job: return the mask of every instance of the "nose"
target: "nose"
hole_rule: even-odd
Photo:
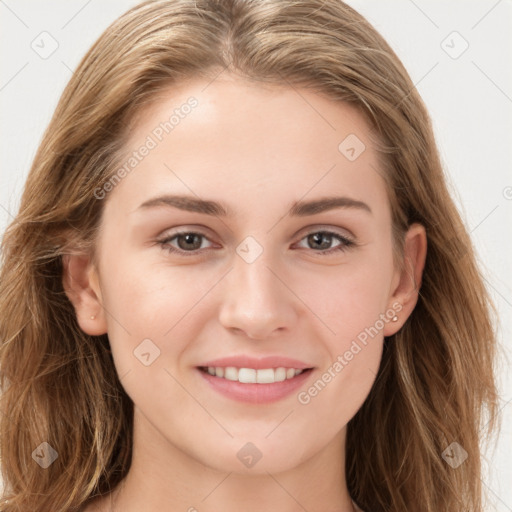
[[[298,300],[290,289],[285,277],[267,258],[264,251],[256,261],[248,263],[241,258],[235,257],[233,270],[226,275],[223,291],[223,298],[219,315],[219,321],[225,328],[237,334],[242,334],[251,339],[265,339],[271,337],[275,332],[289,330],[292,325],[297,322],[297,310]]]

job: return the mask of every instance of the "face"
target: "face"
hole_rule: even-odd
[[[172,87],[138,116],[126,147],[125,170],[104,199],[105,203],[97,249],[97,267],[90,270],[92,295],[100,306],[89,321],[90,310],[81,316],[83,330],[108,332],[115,365],[123,386],[135,405],[136,432],[163,450],[177,449],[201,464],[224,471],[249,472],[251,457],[261,457],[250,471],[260,473],[291,469],[322,451],[342,446],[346,424],[362,405],[374,382],[381,358],[384,336],[392,334],[406,321],[400,274],[394,266],[390,207],[376,149],[372,145],[369,127],[361,114],[350,105],[334,102],[304,89],[256,85],[225,76],[210,83],[198,80]]]

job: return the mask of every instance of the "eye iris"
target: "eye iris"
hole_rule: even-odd
[[[326,233],[314,233],[316,234],[309,235],[308,238],[308,243],[312,243],[313,247],[314,245],[320,243],[318,244],[316,248],[324,249],[328,249],[330,247],[332,240],[332,235],[330,235]],[[327,242],[323,244],[318,241],[323,239]]]
[[[201,241],[200,241],[201,235],[199,235],[192,233],[189,233],[185,234],[177,235],[178,245],[180,248],[185,250],[189,249],[196,250],[194,249],[199,249],[201,245]],[[191,245],[185,245],[193,243],[194,238],[196,238],[196,242],[199,241],[194,247],[189,246]],[[181,241],[185,239],[186,240],[186,244],[182,244]]]

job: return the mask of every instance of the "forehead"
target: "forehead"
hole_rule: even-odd
[[[375,201],[385,193],[383,180],[379,174],[379,157],[373,145],[370,126],[355,106],[329,99],[310,90],[293,86],[262,84],[222,75],[212,81],[201,79],[185,81],[161,92],[135,117],[122,160],[128,175],[115,187],[112,197],[123,195],[123,201],[134,207],[137,201],[162,192],[215,196],[221,198],[229,194],[228,203],[249,205],[248,199],[282,200],[283,195],[297,200],[306,194],[324,195],[336,192],[358,196],[364,194],[367,200]]]

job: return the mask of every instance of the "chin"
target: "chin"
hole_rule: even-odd
[[[301,450],[303,443],[293,441],[288,437],[286,442],[276,436],[276,440],[265,439],[264,435],[257,439],[249,436],[231,438],[228,445],[219,446],[218,444],[208,450],[208,455],[195,457],[204,465],[221,472],[229,472],[242,475],[260,475],[267,476],[267,473],[276,473],[289,471],[296,467],[309,457]]]

